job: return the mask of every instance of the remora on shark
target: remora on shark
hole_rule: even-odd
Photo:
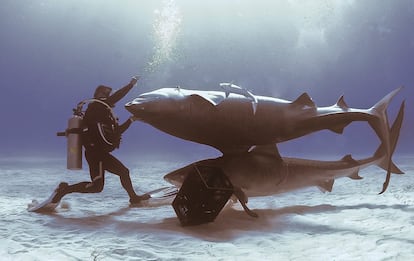
[[[358,160],[353,159],[350,154],[337,161],[323,161],[294,158],[281,157],[275,145],[270,145],[258,146],[250,151],[236,155],[224,155],[218,158],[199,161],[174,171],[164,176],[164,179],[175,186],[180,187],[189,173],[193,173],[194,166],[202,166],[213,167],[222,169],[233,185],[235,189],[235,193],[246,211],[253,216],[256,215],[246,207],[247,197],[266,196],[287,192],[307,187],[317,186],[323,191],[331,191],[334,183],[335,178],[348,177],[352,179],[363,179],[359,175],[359,170],[366,167],[374,164],[384,169],[388,169],[388,158],[386,153],[384,144],[381,144],[372,157]],[[390,131],[391,143],[391,152],[393,153],[396,147],[404,115],[404,101]],[[391,172],[398,174],[404,174],[395,164],[391,162]]]

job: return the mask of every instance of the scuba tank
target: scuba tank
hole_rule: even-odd
[[[92,102],[98,102],[108,107],[112,113],[112,109],[109,105],[102,101],[97,99],[87,99],[79,102],[76,109],[73,109],[73,115],[69,118],[68,123],[67,129],[63,132],[58,132],[56,136],[65,136],[67,139],[67,169],[72,170],[82,170],[82,156],[83,152],[82,147],[82,134],[84,131],[83,121],[84,113],[82,110],[84,104]]]
[[[67,138],[67,169],[74,170],[78,170],[82,169],[82,142],[81,138],[82,128],[83,117],[79,115],[74,114],[68,121]]]
[[[78,104],[77,109],[73,109],[73,115],[69,118],[67,128],[64,132],[58,132],[57,136],[67,136],[67,169],[72,170],[78,170],[82,169],[82,144],[81,135],[83,131],[83,119],[84,113],[83,115],[82,108],[84,104],[83,101]]]

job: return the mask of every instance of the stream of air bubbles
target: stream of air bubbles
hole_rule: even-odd
[[[180,32],[180,28],[182,20],[182,15],[174,0],[164,0],[161,10],[157,9],[153,12],[155,17],[153,28],[153,35],[154,43],[153,54],[150,60],[145,67],[145,71],[149,73],[155,72],[159,67],[169,61],[172,61],[175,57],[177,39]]]

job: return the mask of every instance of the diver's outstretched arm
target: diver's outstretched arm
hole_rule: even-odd
[[[137,82],[139,78],[139,76],[134,76],[129,83],[120,89],[116,91],[110,96],[107,99],[107,103],[112,106],[114,105],[120,100],[134,87]]]

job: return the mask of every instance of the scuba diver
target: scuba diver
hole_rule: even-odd
[[[85,157],[88,162],[91,182],[82,182],[71,185],[65,182],[61,182],[56,190],[56,195],[52,198],[52,203],[58,203],[66,194],[73,193],[99,193],[104,189],[105,171],[108,171],[120,177],[120,181],[123,187],[129,195],[129,203],[135,204],[150,197],[148,194],[141,195],[137,195],[133,187],[130,177],[129,169],[115,157],[110,153],[119,147],[122,133],[127,130],[135,118],[132,116],[122,124],[118,125],[118,119],[113,113],[112,109],[118,101],[122,99],[134,86],[140,77],[133,77],[129,83],[125,86],[111,94],[112,88],[104,85],[100,85],[95,89],[94,97],[89,104],[83,117],[82,145],[85,149]]]

